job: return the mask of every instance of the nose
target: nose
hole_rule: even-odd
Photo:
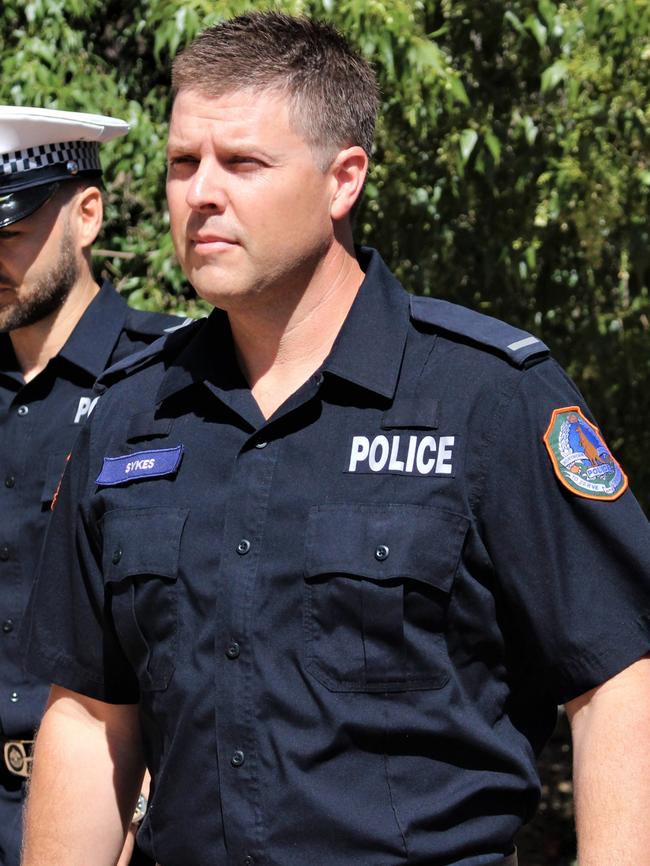
[[[186,191],[186,200],[189,207],[200,212],[223,212],[227,204],[227,197],[222,180],[222,174],[217,163],[211,160],[201,160],[193,174]]]

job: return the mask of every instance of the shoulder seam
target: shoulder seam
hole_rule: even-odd
[[[482,464],[472,492],[468,496],[468,504],[473,515],[477,517],[481,502],[485,494],[485,490],[487,485],[488,471],[490,460],[491,449],[498,438],[499,428],[496,418],[502,419],[522,386],[525,376],[513,374],[512,385],[508,393],[504,392],[496,410],[496,416],[491,416],[491,422],[484,434],[485,447],[481,450],[482,456]],[[525,374],[527,369],[520,371]]]

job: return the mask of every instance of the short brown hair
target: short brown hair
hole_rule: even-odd
[[[378,86],[371,66],[351,48],[346,39],[333,27],[323,22],[276,12],[246,14],[226,21],[202,32],[175,59],[172,70],[172,88],[174,95],[181,90],[195,90],[207,96],[218,96],[241,89],[268,90],[284,93],[289,97],[291,121],[310,146],[328,153],[343,147],[359,145],[370,155],[379,100]]]

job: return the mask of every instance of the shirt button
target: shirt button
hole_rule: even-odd
[[[5,486],[8,488],[13,488],[15,484],[15,477],[12,475],[8,475],[5,479]]]
[[[122,549],[118,547],[114,551],[112,555],[112,563],[115,564],[119,563],[122,557]]]
[[[324,377],[322,373],[318,373],[313,376],[313,380],[316,385],[319,386],[323,383]]]
[[[240,645],[234,641],[229,644],[226,650],[226,655],[229,659],[233,660],[238,658],[240,654]]]
[[[253,857],[249,855],[247,855],[243,860],[243,866],[254,866],[255,861]]]
[[[239,543],[237,547],[237,553],[242,556],[246,554],[250,551],[251,545],[250,541],[247,539],[242,539]]]
[[[269,442],[263,441],[261,442],[256,443],[255,447],[258,449],[262,449],[266,447],[267,447],[268,443]]]
[[[240,767],[244,764],[245,758],[244,752],[240,750],[236,750],[233,754],[231,758],[231,765],[236,768]]]
[[[389,547],[386,545],[379,545],[375,551],[375,558],[380,561],[384,560],[388,557],[389,553]]]
[[[25,405],[20,405],[17,410],[17,414],[20,416],[25,416],[27,415],[29,411],[29,407]]]
[[[10,619],[6,619],[2,626],[2,629],[4,633],[10,633],[13,629],[13,621]]]
[[[19,700],[19,696],[17,692],[13,690],[10,697],[10,701],[13,703],[17,703]]]
[[[10,556],[10,549],[8,544],[2,544],[0,547],[0,561],[7,561]]]

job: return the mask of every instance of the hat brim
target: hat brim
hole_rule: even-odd
[[[30,187],[3,194],[0,188],[0,230],[31,215],[46,203],[52,196],[59,185],[59,180],[48,184]]]

